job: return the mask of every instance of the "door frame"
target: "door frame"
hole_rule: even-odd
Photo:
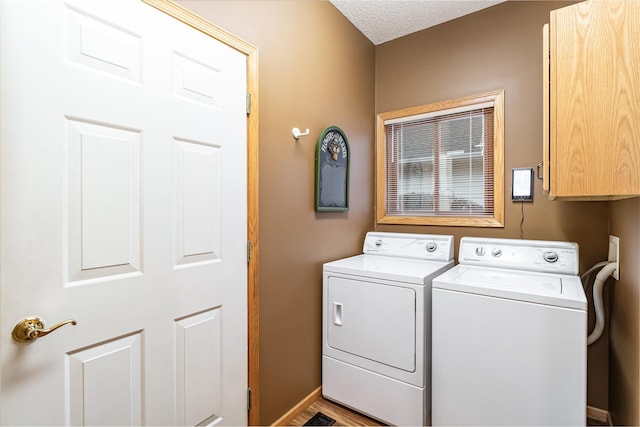
[[[246,56],[247,74],[247,208],[248,267],[247,272],[248,336],[248,387],[250,391],[248,398],[248,425],[260,425],[259,351],[259,290],[258,283],[259,237],[258,228],[259,224],[258,171],[258,142],[259,138],[258,89],[258,48],[239,38],[171,0],[140,0],[145,3],[192,27],[227,45]]]

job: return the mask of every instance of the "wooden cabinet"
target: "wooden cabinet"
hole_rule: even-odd
[[[550,26],[545,26],[544,81],[544,158],[543,167],[544,187],[551,198],[607,200],[640,195],[640,0],[590,0],[550,12]]]

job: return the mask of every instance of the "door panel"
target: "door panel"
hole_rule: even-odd
[[[177,425],[195,425],[203,421],[208,422],[215,421],[222,410],[222,393],[223,389],[220,379],[220,371],[222,366],[221,353],[222,340],[221,333],[221,323],[222,315],[220,307],[205,312],[187,317],[176,321],[176,383]]]
[[[142,45],[140,36],[121,27],[115,22],[108,22],[96,16],[92,16],[91,12],[83,10],[74,5],[68,5],[67,43],[68,60],[80,66],[117,77],[131,80],[139,83],[142,76],[141,71],[143,58],[141,50]]]
[[[221,217],[221,188],[220,175],[221,167],[220,160],[221,156],[220,147],[192,141],[175,140],[175,154],[176,204],[175,208],[176,226],[176,264],[183,264],[201,261],[218,259],[220,255]]]
[[[68,284],[89,279],[108,278],[121,274],[141,271],[142,172],[141,155],[141,132],[120,129],[115,125],[93,123],[66,118],[65,122],[66,134],[65,166],[67,215],[65,219],[68,236]]]
[[[89,348],[67,354],[67,371],[66,380],[68,384],[66,398],[69,409],[68,417],[71,425],[140,425],[142,421],[142,374],[141,333],[95,345]]]
[[[326,309],[328,343],[330,347],[396,368],[411,372],[416,370],[416,292],[410,288],[382,284],[360,280],[328,276],[328,302]]]
[[[247,288],[246,73],[246,56],[137,0],[0,1],[0,298],[0,424],[181,425],[207,423],[246,425],[247,349]],[[11,329],[21,317],[39,315],[47,327],[70,317],[77,321],[77,326],[65,326],[26,345],[12,341]],[[39,410],[26,410],[36,399]]]

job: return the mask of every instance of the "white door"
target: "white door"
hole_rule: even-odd
[[[246,265],[246,56],[137,0],[0,1],[0,238],[0,425],[33,425],[246,424],[247,348]],[[65,319],[77,320],[29,343],[18,343],[11,337],[15,323],[29,316],[40,316],[46,329]]]

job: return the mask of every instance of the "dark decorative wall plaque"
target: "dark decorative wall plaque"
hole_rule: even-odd
[[[335,126],[330,126],[323,131],[318,139],[316,150],[316,173],[315,206],[316,211],[348,211],[348,198],[350,155],[350,151],[347,137],[341,129]]]

